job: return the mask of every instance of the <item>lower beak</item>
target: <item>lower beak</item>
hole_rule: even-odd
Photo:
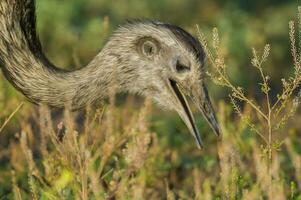
[[[177,111],[180,116],[190,131],[194,137],[196,141],[198,148],[202,149],[203,148],[201,136],[200,135],[196,125],[195,120],[192,114],[186,99],[185,97],[180,90],[176,82],[172,80],[170,80],[170,84],[177,98],[180,103],[180,108],[177,109]]]
[[[207,88],[203,85],[202,87],[194,91],[192,91],[192,98],[196,105],[199,109],[200,110],[204,117],[210,125],[216,135],[219,137],[221,136],[221,132],[218,121],[216,117],[215,112],[211,103],[210,98],[208,94]],[[199,132],[196,125],[195,120],[190,109],[186,99],[184,95],[183,95],[176,82],[172,80],[170,80],[170,84],[177,98],[180,103],[180,108],[177,109],[177,111],[180,116],[194,137],[196,141],[198,148],[202,149],[203,147],[202,140]]]

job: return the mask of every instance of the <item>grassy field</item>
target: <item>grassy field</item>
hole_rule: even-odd
[[[208,83],[213,83],[210,88],[223,133],[223,139],[218,141],[202,117],[197,115],[197,123],[205,142],[205,150],[198,150],[194,140],[181,120],[175,113],[159,110],[150,100],[128,95],[113,95],[99,107],[89,107],[81,111],[75,112],[38,107],[29,103],[5,80],[3,75],[0,76],[0,199],[134,199],[244,199],[248,200],[265,199],[284,199],[301,200],[301,115],[299,103],[301,95],[299,86],[301,79],[301,8],[297,9],[294,3],[271,9],[269,14],[277,19],[275,12],[290,13],[289,17],[297,20],[280,23],[285,27],[284,36],[273,40],[271,45],[265,45],[267,36],[259,34],[257,21],[249,25],[258,28],[253,32],[249,33],[247,38],[260,37],[252,40],[256,49],[249,48],[240,50],[248,53],[248,58],[238,53],[240,38],[237,34],[230,40],[232,29],[236,30],[235,24],[229,28],[228,18],[217,23],[220,30],[214,28],[211,35],[210,28],[195,27],[193,21],[186,26],[195,33],[206,48],[208,67]],[[81,67],[97,51],[111,31],[112,27],[124,15],[123,10],[100,19],[91,20],[88,25],[83,21],[77,21],[69,30],[76,27],[82,31],[81,43],[74,32],[65,32],[63,27],[78,16],[69,16],[72,11],[71,3],[81,8],[89,16],[84,9],[99,10],[94,0],[89,0],[87,5],[78,0],[72,2],[62,1],[62,8],[55,11],[60,22],[51,32],[56,19],[46,14],[55,6],[53,2],[38,0],[39,29],[47,54],[57,65]],[[157,5],[153,2],[147,15],[152,16]],[[101,5],[110,11],[109,3],[102,1]],[[148,7],[137,3],[135,9]],[[236,70],[243,67],[241,77]],[[245,14],[241,11],[240,15],[251,21]],[[95,44],[94,38],[98,38],[99,44]],[[278,60],[278,54],[285,55]],[[211,9],[218,9],[211,4]],[[75,48],[70,47],[76,43]]]

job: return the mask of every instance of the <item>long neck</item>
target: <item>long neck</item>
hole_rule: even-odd
[[[49,62],[42,52],[40,43],[35,32],[36,27],[35,18],[34,0],[0,0],[0,60],[3,67],[2,70],[7,79],[32,102],[39,104],[46,104],[51,106],[60,107],[69,106],[76,109],[84,106],[104,97],[109,93],[108,88],[113,85],[117,86],[117,90],[127,84],[119,78],[122,71],[122,66],[116,67],[121,64],[118,55],[108,51],[110,44],[107,44],[103,51],[99,54],[84,68],[80,70],[69,72],[61,70],[57,68]]]
[[[44,63],[28,54],[21,54],[25,51],[19,52],[15,47],[8,56],[2,57],[5,61],[3,70],[4,74],[9,81],[32,102],[38,104],[43,104],[56,107],[62,107],[67,106],[73,109],[77,109],[101,99],[105,97],[110,93],[109,88],[115,87],[116,91],[119,91],[124,84],[121,82],[119,72],[117,71],[118,61],[115,57],[111,57],[110,62],[105,62],[105,58],[101,52],[92,62],[85,67],[79,70],[69,72],[51,68]]]

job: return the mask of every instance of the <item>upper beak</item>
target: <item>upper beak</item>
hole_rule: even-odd
[[[215,134],[219,137],[221,137],[221,131],[217,118],[210,99],[207,88],[206,89],[205,85],[201,85],[198,89],[193,91],[192,94],[192,98],[195,103],[199,109],[202,113],[205,118],[210,125]]]
[[[170,79],[170,84],[181,106],[180,107],[177,111],[180,116],[194,137],[197,143],[198,147],[198,148],[202,149],[203,147],[202,140],[196,125],[195,120],[190,109],[186,99],[175,81],[171,80]],[[205,118],[208,122],[214,131],[216,135],[220,137],[221,133],[219,125],[213,108],[209,97],[208,92],[205,86],[202,86],[200,90],[198,86],[197,90],[192,91],[192,98],[195,103],[202,113]]]

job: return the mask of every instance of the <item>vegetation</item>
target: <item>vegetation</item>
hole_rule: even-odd
[[[200,115],[197,119],[198,126],[205,137],[206,147],[201,151],[197,149],[193,138],[179,118],[172,113],[160,111],[147,99],[124,95],[113,95],[98,108],[89,107],[79,112],[64,111],[35,106],[29,103],[11,87],[4,77],[0,77],[0,199],[209,199],[301,199],[301,115],[299,105],[300,99],[301,63],[301,8],[298,9],[298,19],[287,26],[288,19],[295,17],[297,5],[292,1],[275,1],[271,7],[262,1],[248,5],[239,1],[228,3],[221,1],[208,1],[206,4],[191,0],[187,1],[173,0],[144,1],[132,0],[125,3],[120,1],[116,5],[108,1],[87,0],[61,1],[38,0],[39,29],[45,49],[51,59],[58,65],[80,67],[90,59],[99,49],[115,25],[127,16],[134,17],[157,17],[182,25],[196,34],[205,47],[208,59],[208,82],[214,82],[210,89],[215,98],[218,117],[224,134],[222,141],[217,141]],[[186,17],[178,19],[177,15],[168,15],[172,11],[178,11]],[[211,40],[209,31],[211,23],[215,25]],[[256,18],[260,7],[263,11]],[[264,46],[262,53],[256,50]],[[137,16],[133,16],[134,11],[138,11]],[[271,45],[265,45],[267,39]],[[199,24],[196,29],[194,24]]]

